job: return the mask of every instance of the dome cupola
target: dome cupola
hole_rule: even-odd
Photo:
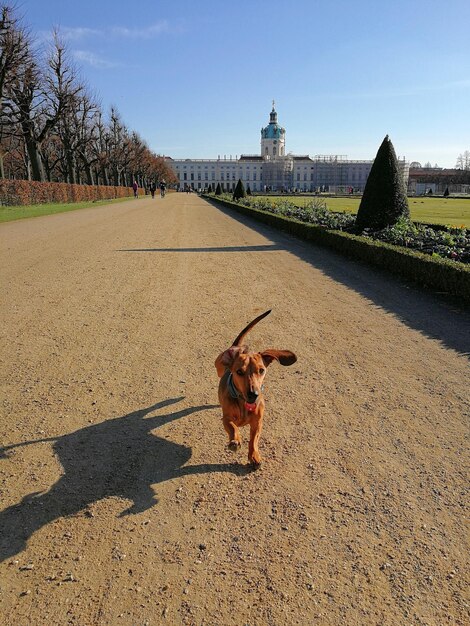
[[[273,99],[273,106],[270,115],[270,120],[268,125],[261,129],[261,155],[264,157],[270,157],[285,156],[285,129],[278,124],[277,117],[277,113],[275,109],[275,103]]]

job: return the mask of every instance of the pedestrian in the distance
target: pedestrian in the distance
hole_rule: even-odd
[[[138,197],[138,185],[136,180],[134,180],[132,187],[133,189],[135,199],[136,198]]]
[[[150,194],[151,192],[151,197],[154,198],[156,189],[156,185],[155,181],[152,181],[149,186]]]

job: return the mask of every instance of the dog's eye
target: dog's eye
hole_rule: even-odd
[[[240,369],[239,369],[236,371],[237,375],[242,376],[244,375],[244,371]]]
[[[265,373],[265,369],[261,368],[260,367],[259,374],[261,375]]]

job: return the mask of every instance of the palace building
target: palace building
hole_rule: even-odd
[[[200,159],[186,159],[178,160],[166,157],[168,163],[174,171],[178,179],[179,190],[190,188],[196,191],[207,190],[210,184],[213,190],[219,183],[223,191],[232,192],[239,179],[254,192],[274,191],[279,192],[286,191],[306,192],[327,191],[334,193],[362,192],[372,165],[372,160],[349,160],[345,155],[296,155],[286,152],[286,130],[278,124],[274,101],[268,125],[261,129],[261,147],[259,155],[243,155],[234,158]],[[408,180],[409,164],[403,159],[399,159],[405,186]]]

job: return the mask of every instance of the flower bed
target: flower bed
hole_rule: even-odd
[[[395,225],[379,231],[364,230],[361,235],[377,240],[420,251],[426,254],[433,255],[465,263],[470,263],[470,229],[441,226],[434,227],[430,225],[413,223],[407,220],[402,220]],[[347,212],[335,212],[328,210],[325,200],[318,198],[313,198],[302,207],[297,206],[287,199],[276,202],[264,199],[246,197],[238,201],[242,205],[259,210],[295,219],[303,222],[317,225],[328,229],[352,233],[355,232],[355,216]],[[225,200],[231,200],[231,196],[224,193],[221,197]]]
[[[377,232],[364,232],[364,234],[378,240],[413,249],[424,253],[465,263],[470,263],[470,232],[467,228],[443,227],[435,228],[429,225],[415,223],[404,220],[394,225]]]

